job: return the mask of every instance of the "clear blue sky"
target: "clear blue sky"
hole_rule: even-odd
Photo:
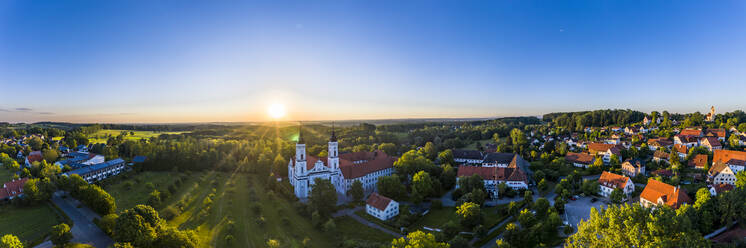
[[[289,120],[393,118],[414,117],[476,117],[537,115],[549,112],[617,108],[682,112],[707,111],[714,104],[719,112],[745,108],[746,93],[746,1],[585,1],[323,1],[271,2],[201,1],[0,1],[0,121],[149,122],[230,121],[267,121],[266,106],[275,103],[286,105]]]

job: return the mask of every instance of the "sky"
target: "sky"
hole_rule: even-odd
[[[645,111],[706,112],[713,104],[719,112],[743,109],[746,97],[746,3],[742,1],[313,1],[24,1],[0,0],[0,122],[29,122],[46,121],[128,123],[233,122],[269,121],[268,106],[282,104],[288,112],[281,120],[305,120],[486,117],[539,115],[550,112],[624,108]]]

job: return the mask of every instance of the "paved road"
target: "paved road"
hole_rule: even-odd
[[[77,208],[79,202],[71,197],[61,198],[62,192],[56,192],[52,198],[52,202],[56,205],[70,217],[74,224],[71,230],[73,237],[72,242],[88,244],[98,248],[105,248],[114,244],[113,240],[97,227],[92,221],[95,218],[99,218],[99,216],[91,210],[86,207]],[[47,241],[35,247],[40,248],[49,248],[53,247],[51,241]]]
[[[359,222],[365,225],[379,230],[389,234],[397,238],[404,237],[404,236],[398,233],[392,231],[386,228],[382,227],[375,223],[369,221],[355,214],[356,211],[363,209],[363,207],[359,206],[351,209],[344,209],[337,212],[332,215],[334,217],[338,217],[346,215]]]

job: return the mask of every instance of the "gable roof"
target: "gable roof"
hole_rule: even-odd
[[[112,166],[114,166],[120,164],[124,164],[125,162],[123,159],[119,158],[111,160],[101,163],[92,165],[67,172],[66,175],[78,174],[79,175],[92,172]]]
[[[565,158],[568,162],[575,163],[585,164],[589,164],[593,163],[595,157],[587,153],[578,153],[568,152],[565,157]]]
[[[371,206],[384,212],[386,208],[389,204],[393,200],[389,198],[381,195],[375,192],[373,192],[369,197],[366,202],[366,204]]]
[[[702,136],[702,131],[698,129],[685,129],[680,132],[680,135],[689,136]]]
[[[626,159],[622,164],[622,166],[628,165],[632,166],[636,168],[640,168],[644,166],[644,164],[642,160],[640,159]]]
[[[668,159],[670,155],[670,154],[661,150],[656,150],[654,154],[654,158],[664,159]]]
[[[622,188],[626,187],[630,179],[628,177],[612,173],[605,171],[603,171],[599,179],[598,180],[599,185],[600,185],[611,188]]]
[[[708,155],[704,154],[698,154],[693,157],[690,160],[688,164],[689,166],[693,166],[697,168],[703,168],[706,166],[708,158]]]
[[[706,136],[718,137],[722,137],[723,139],[726,135],[726,133],[725,129],[708,129],[707,132]]]
[[[731,160],[742,160],[746,161],[746,152],[729,150],[716,150],[714,151],[713,160],[713,164],[717,162],[727,163]]]
[[[37,162],[41,162],[43,159],[41,151],[32,151],[27,157],[29,163]]]
[[[588,149],[591,154],[597,153],[600,152],[605,152],[615,146],[614,144],[608,144],[602,143],[594,142],[588,144]]]
[[[478,175],[484,180],[511,181],[520,181],[527,182],[527,177],[521,168],[517,166],[501,167],[492,167],[470,166],[459,166],[457,177],[467,176]]]
[[[721,145],[719,141],[716,137],[706,137],[701,139],[703,141],[701,142],[703,145],[705,144],[709,145],[711,147],[721,147]]]
[[[468,159],[479,160],[483,160],[484,156],[481,151],[475,150],[453,149],[455,150],[452,150],[454,159],[455,158]]]
[[[509,164],[515,155],[511,153],[487,153],[484,158],[483,163],[488,163],[505,164]]]
[[[694,136],[681,135],[677,135],[673,138],[677,138],[683,143],[694,143],[698,142],[698,137]]]
[[[374,172],[390,168],[393,168],[393,164],[398,158],[391,156],[380,150],[377,150],[372,152],[357,152],[341,154],[339,155],[340,169],[345,179],[349,179],[361,177]],[[329,164],[328,163],[324,160],[325,164]]]
[[[672,208],[676,209],[682,205],[691,201],[685,190],[653,179],[649,179],[647,184],[640,196],[642,198],[655,204],[659,203],[659,200],[664,204]]]
[[[19,180],[13,180],[9,182],[4,183],[0,189],[0,199],[3,199],[16,196],[22,194],[23,189],[25,182],[29,179],[27,178],[23,178]]]
[[[670,140],[666,138],[659,138],[655,139],[649,139],[647,142],[648,145],[661,146],[669,146],[673,144],[674,143]]]
[[[730,168],[729,166],[724,163],[720,162],[717,162],[712,166],[708,172],[710,176],[714,177],[721,173],[728,172],[730,172],[731,174],[735,174],[734,173]]]
[[[681,153],[686,154],[688,149],[687,146],[680,144],[676,144],[673,146],[673,150],[679,153]]]

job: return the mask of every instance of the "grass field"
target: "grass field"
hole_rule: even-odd
[[[429,213],[424,216],[412,225],[410,230],[422,230],[423,227],[440,228],[449,221],[459,224],[459,218],[456,214],[456,207],[444,207],[440,209],[431,209]],[[496,207],[482,208],[481,210],[484,217],[484,221],[483,225],[486,227],[490,227],[496,224],[500,221],[504,219],[504,216],[500,215],[498,210],[506,205],[501,205]]]
[[[148,139],[152,137],[156,137],[162,134],[180,134],[185,132],[168,132],[146,131],[119,130],[104,129],[99,131],[88,136],[90,143],[94,144],[99,143],[106,143],[109,137],[109,136],[114,137],[119,136],[122,132],[126,132],[125,140],[139,140],[143,138]],[[130,132],[134,132],[134,135],[130,134]]]
[[[0,207],[0,236],[6,234],[13,234],[26,243],[31,242],[38,243],[43,237],[47,235],[53,226],[63,222],[54,212],[52,208],[46,204],[42,204],[35,206],[27,206],[17,207],[9,204],[5,204]]]
[[[251,175],[238,173],[207,172],[201,173],[195,172],[185,178],[184,182],[175,193],[156,208],[163,215],[165,208],[178,209],[180,214],[167,222],[170,226],[196,230],[201,247],[265,247],[268,239],[278,240],[282,247],[301,247],[306,238],[310,247],[334,247],[341,237],[389,243],[393,237],[344,217],[335,219],[337,227],[335,232],[325,233],[314,227],[308,219],[301,216],[294,207],[292,202],[266,188],[265,184]],[[172,172],[144,172],[127,178],[123,177],[110,183],[104,188],[116,199],[119,211],[126,209],[138,204],[147,202],[148,195],[152,190],[146,184],[151,181],[155,188],[163,192],[178,178],[187,174]],[[229,231],[229,221],[233,221],[233,232]],[[234,237],[229,243],[225,238],[229,234]],[[264,218],[263,224],[257,219]],[[211,204],[205,199],[209,197]],[[131,184],[128,190],[127,184]]]

